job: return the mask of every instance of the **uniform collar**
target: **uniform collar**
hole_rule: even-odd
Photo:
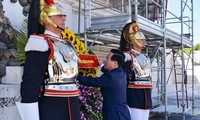
[[[62,36],[59,36],[59,35],[52,32],[48,30],[46,30],[45,29],[44,34],[46,34],[59,38]]]
[[[139,56],[141,53],[133,49],[131,49],[131,53],[135,55],[135,56]]]

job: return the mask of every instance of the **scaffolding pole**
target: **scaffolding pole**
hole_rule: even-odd
[[[194,13],[193,8],[193,0],[191,0],[191,12],[192,12],[191,16],[192,20],[192,32],[191,30],[192,36],[191,35],[192,39],[191,37],[192,41],[192,46],[193,44],[192,49],[192,115],[194,115],[194,108],[195,110],[194,99],[195,99],[194,96],[194,40],[193,36],[194,38],[193,24],[194,20],[193,22],[193,11]]]
[[[86,30],[87,26],[87,22],[86,9],[87,9],[86,6],[86,0],[84,0],[84,41],[85,51],[87,48],[87,31]]]
[[[185,74],[184,76],[185,72],[184,74],[185,68],[184,64],[185,66],[184,59],[184,54],[183,49],[184,51],[183,39],[184,35],[183,37],[183,28],[184,30],[183,25],[183,0],[181,0],[181,17],[180,15],[181,21],[181,51],[182,65],[182,81],[181,85],[182,93],[182,105],[181,103],[182,109],[182,114],[183,120],[185,120],[185,93],[184,95],[185,88],[184,84]]]
[[[138,0],[135,0],[135,4],[134,2],[135,6],[135,19],[134,19],[137,23],[138,21]]]
[[[78,15],[78,34],[80,34],[80,30],[81,18],[81,0],[79,0],[79,4]]]
[[[165,7],[166,3],[165,5],[165,0],[163,0],[163,6],[162,4],[163,8],[163,23],[162,21],[163,25],[163,37],[164,45],[163,43],[164,47],[164,56],[163,54],[164,58],[164,89],[165,103],[165,120],[168,120],[168,111],[167,106],[168,104],[167,101],[168,103],[167,98],[167,86],[166,88],[167,83],[166,70],[167,70],[166,67],[166,23],[165,25],[166,21],[166,5]]]

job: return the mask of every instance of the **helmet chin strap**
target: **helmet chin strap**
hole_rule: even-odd
[[[63,31],[64,29],[60,27],[57,25],[57,28]]]

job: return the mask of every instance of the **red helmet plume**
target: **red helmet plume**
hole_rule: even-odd
[[[54,0],[45,0],[46,4],[48,5],[55,4]]]

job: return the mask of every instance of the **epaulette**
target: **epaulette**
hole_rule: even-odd
[[[130,53],[125,53],[127,52],[124,53],[125,57],[125,62],[128,61],[132,60],[131,55]]]
[[[32,51],[39,51],[43,52],[48,51],[49,47],[49,46],[46,40],[45,41],[45,37],[37,35],[31,35],[30,38],[29,38],[27,43],[25,47],[25,52]]]
[[[29,38],[25,48],[25,52],[32,51],[37,51],[44,52],[49,50],[50,47],[50,53],[48,59],[49,62],[52,58],[54,53],[53,43],[52,45],[52,43],[48,37],[44,34],[38,34],[40,35],[35,34],[33,35],[31,35],[30,38]]]
[[[134,64],[134,62],[133,55],[129,52],[124,52],[125,58],[125,62],[130,61],[131,61],[131,63],[130,67],[132,68]]]

